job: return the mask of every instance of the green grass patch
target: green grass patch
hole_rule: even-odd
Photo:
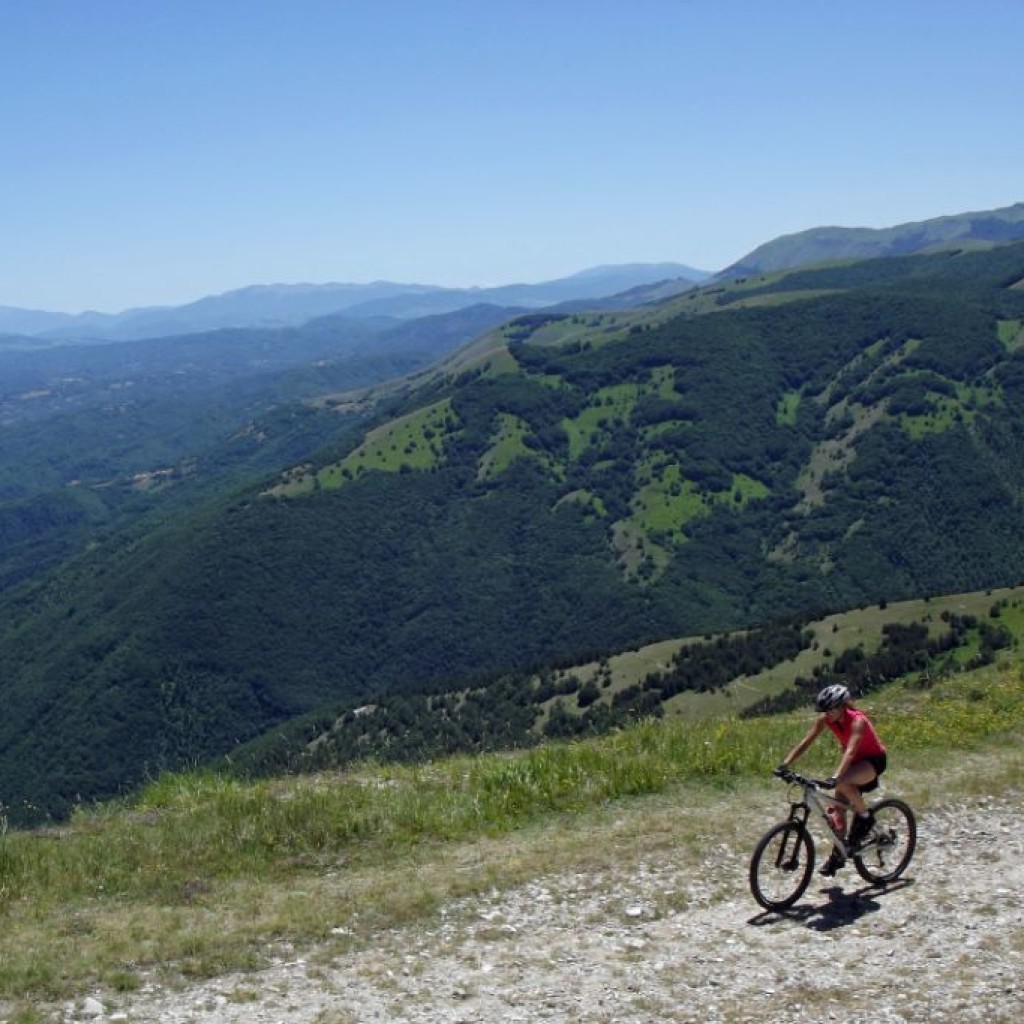
[[[543,323],[529,334],[529,344],[541,346],[563,346],[571,344],[585,345],[592,340],[595,333],[607,328],[611,318],[597,313],[585,315],[576,315],[569,317],[559,317]],[[514,320],[509,328],[512,333],[521,329]]]
[[[570,458],[577,459],[589,446],[599,443],[610,434],[609,428],[626,422],[635,406],[639,393],[639,385],[630,382],[601,389],[596,393],[594,402],[573,419],[563,419],[562,424],[568,435]]]
[[[506,374],[516,374],[520,372],[519,365],[510,351],[506,347],[486,353],[482,360],[482,377],[496,377]]]
[[[588,511],[586,517],[587,521],[606,518],[608,514],[605,502],[598,496],[584,489],[578,489],[567,494],[560,498],[557,505],[565,503],[576,503],[585,507]]]
[[[954,382],[956,397],[929,391],[927,396],[933,408],[930,412],[920,415],[901,414],[900,421],[902,428],[913,437],[919,438],[928,434],[946,431],[959,424],[971,425],[976,419],[978,411],[991,408],[1002,404],[1002,396],[995,387],[973,385],[962,382]]]
[[[673,462],[653,470],[649,462],[642,470],[648,480],[637,491],[631,503],[632,514],[629,520],[633,527],[648,540],[663,548],[667,544],[677,545],[685,542],[684,526],[696,518],[708,514],[713,504],[730,503],[739,508],[754,500],[765,497],[769,492],[766,486],[750,477],[742,474],[734,475],[730,489],[723,491],[709,492],[699,489],[695,483],[682,477],[679,465]]]
[[[525,440],[532,433],[528,424],[517,416],[507,413],[498,413],[498,429],[491,446],[481,459],[478,474],[478,479],[490,479],[506,470],[516,458],[529,457],[538,457],[538,453],[526,445]]]
[[[674,400],[682,397],[676,388],[675,383],[676,379],[675,368],[671,366],[662,366],[654,368],[651,372],[651,383],[658,397],[670,400]]]
[[[998,320],[997,327],[997,338],[1008,352],[1014,352],[1024,346],[1024,321],[1019,319]]]
[[[915,440],[931,434],[945,432],[960,424],[970,425],[976,418],[976,412],[963,406],[958,400],[933,393],[929,393],[932,403],[932,411],[922,415],[900,414],[900,427]]]
[[[708,511],[706,501],[692,481],[683,479],[678,464],[670,463],[638,490],[632,501],[632,522],[645,533],[656,531],[670,534],[678,542],[684,538],[680,530],[686,523]]]
[[[658,366],[651,370],[649,378],[641,384],[629,382],[600,389],[595,395],[591,404],[574,418],[562,420],[562,424],[569,438],[570,459],[576,460],[588,447],[601,443],[609,437],[613,429],[628,421],[641,395],[653,395],[666,400],[677,400],[682,397],[675,387],[675,369],[671,366]],[[651,430],[666,429],[661,424]]]
[[[760,481],[743,474],[734,474],[729,494],[733,503],[742,506],[746,505],[751,501],[763,499],[770,493],[769,488]]]
[[[323,489],[337,488],[345,482],[366,471],[398,472],[404,470],[427,470],[439,464],[443,456],[443,445],[454,429],[450,400],[444,400],[389,422],[370,432],[361,445],[340,462],[324,468],[316,476]]]
[[[788,391],[780,399],[776,411],[776,421],[778,425],[795,426],[797,419],[797,415],[802,398],[801,391]]]
[[[362,443],[342,460],[316,470],[308,466],[298,467],[286,473],[281,483],[266,492],[276,497],[296,498],[311,494],[320,489],[329,490],[337,489],[367,471],[400,472],[428,470],[442,463],[445,443],[458,430],[449,400],[444,400],[393,420],[369,432]]]
[[[679,464],[658,459],[646,461],[640,468],[639,476],[642,481],[631,502],[631,516],[614,524],[613,541],[622,569],[629,578],[639,577],[649,582],[657,578],[670,562],[672,550],[687,542],[685,528],[688,523],[708,514],[715,504],[729,503],[738,508],[769,493],[762,483],[744,475],[734,475],[730,488],[725,491],[711,492],[700,490],[693,481],[683,479]]]
[[[480,480],[492,479],[506,470],[518,459],[527,458],[539,461],[551,477],[557,480],[564,480],[564,469],[561,463],[551,458],[548,454],[529,445],[526,439],[532,436],[533,432],[528,423],[515,415],[506,413],[498,413],[498,426],[491,446],[480,459],[477,475]]]

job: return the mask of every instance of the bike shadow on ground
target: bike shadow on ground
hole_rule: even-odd
[[[824,933],[856,924],[863,918],[880,910],[882,906],[879,899],[914,885],[914,879],[902,878],[890,883],[874,883],[847,890],[841,883],[831,883],[817,890],[826,895],[824,902],[811,903],[806,900],[784,911],[768,911],[751,918],[748,923],[757,927],[761,927],[783,922],[803,924],[806,928]]]

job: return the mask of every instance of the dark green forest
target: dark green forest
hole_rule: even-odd
[[[219,757],[290,722],[316,731],[340,709],[380,736],[402,731],[355,715],[354,708],[373,702],[411,720],[417,704],[437,710],[457,691],[480,692],[466,704],[500,709],[409,740],[408,751],[485,747],[531,740],[538,703],[508,680],[663,639],[791,622],[864,603],[1004,585],[1024,578],[1021,508],[1024,413],[1024,245],[983,252],[879,261],[803,274],[800,292],[830,290],[808,300],[779,282],[779,304],[718,306],[708,315],[637,313],[628,332],[580,337],[580,317],[565,322],[571,343],[550,340],[561,325],[547,317],[513,322],[507,355],[430,381],[380,414],[377,432],[340,431],[310,453],[322,413],[308,412],[310,433],[288,458],[288,432],[253,484],[241,479],[165,509],[146,526],[97,539],[77,557],[6,592],[0,620],[0,681],[6,712],[0,724],[0,797],[16,819],[65,814],[77,800],[115,795],[150,774]],[[675,683],[666,677],[619,701],[545,719],[547,736],[608,727],[656,709]],[[108,505],[81,508],[75,501],[1,520],[17,544],[51,519],[109,515]],[[276,474],[302,461],[302,488],[275,491]],[[368,746],[349,731],[336,742]],[[716,686],[711,667],[696,674]]]

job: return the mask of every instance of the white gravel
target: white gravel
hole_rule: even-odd
[[[629,1024],[669,1022],[912,1022],[1017,1021],[1024,1010],[1023,801],[1019,794],[921,815],[918,851],[903,881],[888,889],[871,889],[848,867],[833,881],[817,878],[795,909],[784,916],[762,913],[747,889],[748,850],[710,843],[696,874],[690,855],[677,863],[629,863],[600,871],[552,875],[515,889],[452,904],[420,927],[380,933],[367,948],[331,958],[315,951],[280,956],[265,971],[231,975],[183,988],[147,983],[131,994],[88,993],[58,1010],[65,1021],[121,1021],[175,1024],[461,1024],[548,1021]]]

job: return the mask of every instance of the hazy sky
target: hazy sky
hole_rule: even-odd
[[[717,271],[771,238],[823,224],[878,227],[1024,201],[1023,61],[1024,3],[1015,0],[384,0],[0,0],[0,305],[71,311],[179,303],[252,283],[397,280],[462,286],[545,280],[602,263],[669,260]]]

